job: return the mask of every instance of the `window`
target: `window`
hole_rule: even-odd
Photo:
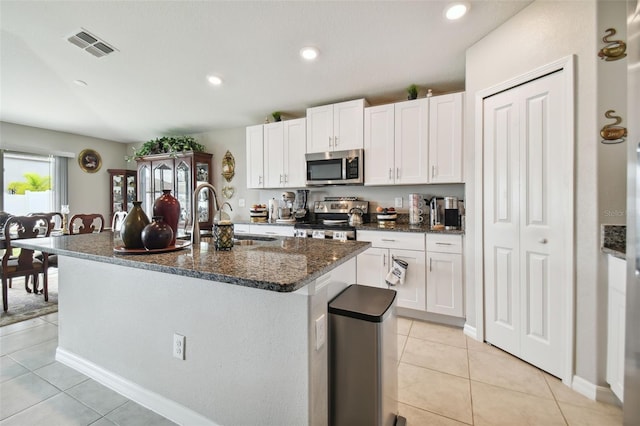
[[[14,215],[25,215],[31,212],[43,212],[60,211],[61,204],[66,204],[67,196],[67,158],[48,155],[14,152],[16,151],[0,151],[1,161],[3,168],[3,175],[2,202],[0,210],[6,211]]]

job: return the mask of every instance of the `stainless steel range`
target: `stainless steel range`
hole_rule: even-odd
[[[316,201],[311,205],[310,221],[298,222],[294,225],[295,235],[301,237],[305,237],[356,240],[356,227],[349,224],[349,215],[353,208],[362,210],[364,222],[368,222],[369,214],[369,203],[366,201],[358,200],[357,197],[326,197],[324,201]]]

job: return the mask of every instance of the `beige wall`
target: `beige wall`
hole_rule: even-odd
[[[475,96],[478,91],[485,89],[567,56],[576,55],[575,90],[575,189],[574,197],[575,213],[575,324],[575,374],[593,384],[605,386],[606,338],[606,291],[604,257],[600,251],[600,223],[609,219],[604,217],[606,209],[625,209],[625,188],[620,186],[625,174],[625,164],[599,143],[599,128],[602,124],[599,102],[602,95],[597,89],[599,66],[596,54],[600,46],[599,26],[610,24],[597,22],[598,6],[595,0],[577,1],[537,1],[469,49],[466,56],[466,87],[468,103],[466,107],[465,175],[475,177],[475,157],[480,153],[474,152],[475,109]],[[473,207],[477,204],[474,195],[476,183],[468,179],[466,187],[467,200],[466,271],[467,301],[483,296],[476,293],[475,266],[483,257],[473,251],[476,240],[476,230],[481,224],[475,223]],[[476,310],[473,303],[467,303],[467,318],[470,325],[476,326]],[[613,108],[623,108],[624,100]]]
[[[109,222],[109,176],[106,169],[117,168],[128,168],[125,159],[127,145],[120,143],[101,139],[2,122],[0,126],[0,148],[47,154],[54,153],[68,153],[74,155],[69,160],[68,186],[71,215],[78,213],[101,213]],[[97,173],[87,173],[81,170],[77,161],[77,155],[84,149],[94,149],[99,153],[102,159],[102,167]]]

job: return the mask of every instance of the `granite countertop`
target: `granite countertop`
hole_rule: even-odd
[[[291,292],[301,288],[370,247],[368,242],[324,240],[309,238],[279,237],[271,241],[257,241],[252,245],[235,245],[231,251],[216,251],[212,240],[201,238],[200,250],[189,247],[176,251],[154,254],[128,255],[118,254],[113,251],[121,242],[110,230],[97,234],[89,234],[20,240],[15,240],[15,246],[33,249],[60,255],[196,278],[280,292]]]
[[[626,260],[626,225],[601,225],[601,249],[603,253],[612,255],[621,259]]]

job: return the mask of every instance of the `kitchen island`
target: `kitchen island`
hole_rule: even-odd
[[[327,347],[326,342],[327,302],[355,279],[355,256],[371,246],[366,242],[319,240],[308,238],[281,238],[236,246],[230,251],[217,251],[207,242],[177,251],[139,256],[115,254],[114,247],[121,243],[111,232],[95,234],[15,241],[16,245],[59,254],[59,339],[56,359],[181,425],[326,425],[328,421]],[[184,353],[174,357],[175,334],[185,336]]]

